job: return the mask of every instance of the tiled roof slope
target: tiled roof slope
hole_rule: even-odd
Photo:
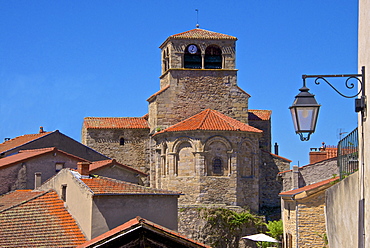
[[[34,192],[30,191],[12,192],[0,197],[0,205],[6,204],[9,207],[0,209],[0,247],[74,247],[85,242],[86,239],[79,228],[76,222],[64,207],[64,202],[58,198],[58,196],[54,191],[44,192]],[[10,207],[10,201],[14,198],[14,204]],[[21,201],[22,197],[25,200]]]
[[[103,160],[94,162],[89,165],[89,171],[92,172],[95,170],[102,168],[106,166],[115,165],[117,165],[123,168],[142,175],[145,176],[147,176],[147,174],[138,170],[135,169],[129,166],[119,163],[114,159],[112,160]]]
[[[251,120],[270,120],[272,112],[271,110],[248,110],[248,119]]]
[[[146,195],[180,195],[181,193],[165,190],[146,187],[135,184],[130,183],[109,178],[103,177],[96,178],[80,178],[95,195],[102,195],[100,194],[109,195],[115,194],[126,195],[133,195],[137,194]]]
[[[45,148],[29,150],[20,150],[18,154],[16,154],[9,156],[0,159],[0,168],[9,165],[22,162],[27,160],[33,158],[49,153],[53,153],[57,152],[76,159],[81,161],[85,161],[86,162],[87,160],[62,151],[54,147],[50,147],[52,148]]]
[[[287,191],[283,192],[280,193],[279,196],[287,196],[289,197],[294,196],[303,192],[309,191],[311,190],[318,189],[321,187],[326,186],[335,181],[339,179],[339,177],[334,177],[336,178],[332,178],[324,180],[320,182],[311,184],[300,188]]]
[[[146,118],[142,117],[86,117],[85,116],[83,125],[85,128],[96,129],[108,129],[112,128],[125,129],[148,129],[149,127],[148,123]]]
[[[11,139],[0,144],[0,153],[2,153],[12,149],[16,147],[18,147],[22,145],[37,139],[49,134],[53,132],[42,132],[44,133],[32,134],[28,134]]]
[[[197,247],[212,248],[209,246],[201,243],[191,239],[187,238],[187,237],[169,229],[154,223],[138,216],[135,218],[95,238],[77,247],[80,248],[95,247],[95,245],[101,244],[117,237],[123,234],[128,233],[133,230],[140,226],[145,228],[146,227],[153,228],[158,231],[164,233],[168,237],[173,237],[177,239],[182,241],[190,247]]]
[[[172,35],[168,38],[181,39],[222,39],[237,40],[237,38],[236,37],[220,33],[206,30],[204,29],[197,28],[188,31],[173,35]]]
[[[207,130],[228,131],[242,131],[249,132],[262,133],[262,131],[258,129],[241,122],[225,115],[217,111],[209,109],[207,109],[187,119],[172,126],[157,133],[156,134],[167,132],[187,131],[196,130]]]

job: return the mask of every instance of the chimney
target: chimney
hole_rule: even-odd
[[[41,172],[37,172],[35,173],[34,188],[35,190],[41,186]]]
[[[44,131],[42,126],[40,126],[39,133],[42,134],[40,133],[45,133],[45,131]]]
[[[278,155],[279,151],[279,147],[276,141],[274,147],[275,151],[275,155]]]
[[[77,165],[77,170],[80,175],[83,175],[88,176],[89,174],[89,167],[90,163],[88,162],[78,162]]]
[[[4,138],[4,141],[9,141],[11,139],[9,138]]]

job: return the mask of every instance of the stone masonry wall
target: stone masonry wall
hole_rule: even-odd
[[[298,177],[298,187],[301,187],[315,183],[331,178],[334,174],[339,175],[339,169],[337,165],[337,158],[332,158],[317,163],[304,166],[298,168],[298,173],[296,173]],[[283,187],[282,191],[287,191],[293,189],[293,181],[294,171],[290,170],[284,173],[279,174],[283,182]]]
[[[216,110],[226,115],[236,119],[244,123],[248,123],[248,101],[249,95],[236,86],[236,70],[191,70],[191,74],[188,70],[179,70],[173,70],[164,78],[170,86],[169,88],[152,99],[149,104],[149,122],[151,125],[156,122],[156,126],[151,126],[152,131],[158,128],[163,129],[175,124],[208,108]]]
[[[324,211],[325,207],[325,190],[317,194],[299,201],[298,210],[298,247],[305,248],[315,248],[313,247],[321,248],[325,246],[324,240],[321,236],[326,233],[325,219],[325,215]]]
[[[280,208],[280,200],[279,193],[283,190],[282,182],[277,176],[279,172],[285,171],[290,168],[290,162],[275,155],[268,152],[261,152],[262,156],[262,163],[260,171],[261,175],[260,180],[260,205],[263,209],[264,207],[271,208]]]
[[[155,175],[160,178],[151,178],[151,185],[159,188],[178,191],[185,193],[179,199],[179,204],[216,204],[237,205],[246,207],[256,212],[259,210],[259,169],[261,160],[259,159],[258,138],[261,135],[239,132],[227,132],[223,131],[213,132],[194,132],[188,131],[174,134],[166,133],[154,136],[158,144],[166,144],[167,149],[162,149],[163,154],[157,154],[156,164],[152,166],[151,175]],[[212,162],[214,157],[221,158],[223,162],[223,173],[219,175],[212,174]],[[251,142],[249,147],[253,150],[251,153],[240,153],[241,145],[247,140]],[[244,167],[252,167],[246,171],[253,171],[252,175],[244,176],[242,173]],[[184,159],[189,162],[183,164],[179,162]],[[184,149],[190,152],[181,153]],[[175,166],[187,167],[179,169]],[[181,171],[184,174],[176,174]],[[253,156],[247,158],[244,156]],[[189,156],[188,160],[185,156]]]
[[[310,248],[320,248],[325,247],[323,236],[326,232],[325,215],[324,211],[325,209],[325,189],[308,197],[294,201],[286,199],[283,200],[283,217],[285,241],[286,243],[291,243],[291,247]],[[289,239],[289,233],[291,236]],[[288,244],[286,247],[290,247]]]
[[[149,129],[88,129],[86,132],[85,145],[86,145],[113,159],[116,159],[120,163],[130,166],[146,173],[149,171]],[[120,145],[120,137],[125,139],[124,145]]]

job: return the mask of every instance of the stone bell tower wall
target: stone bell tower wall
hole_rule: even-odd
[[[171,39],[161,45],[162,63],[162,74],[165,74],[168,69],[177,69],[184,68],[184,54],[185,50],[189,44],[193,44],[197,46],[200,50],[203,61],[207,46],[216,45],[221,49],[222,53],[222,69],[235,69],[236,61],[235,57],[235,53],[236,39],[178,39]],[[166,86],[165,82],[161,81],[161,88]],[[204,63],[203,66],[204,69]]]
[[[166,128],[209,108],[220,112],[228,116],[244,123],[248,123],[248,100],[250,96],[237,86],[236,80],[237,76],[237,70],[227,70],[221,69],[217,70],[195,69],[171,69],[160,79],[168,85],[157,94],[148,99],[149,103],[149,120],[151,131],[158,129],[162,129]]]

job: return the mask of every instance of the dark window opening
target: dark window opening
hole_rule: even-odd
[[[205,69],[221,69],[222,67],[222,53],[221,49],[217,46],[213,45],[206,47],[205,56],[205,64],[204,62]]]
[[[66,201],[66,197],[67,191],[66,193],[67,188],[67,184],[62,184],[61,187],[62,192],[61,193],[61,199],[64,201]]]
[[[124,138],[120,138],[120,143],[119,141],[120,145],[124,145],[125,143],[125,142]]]
[[[213,160],[213,173],[218,175],[222,174],[223,171],[221,170],[223,169],[222,166],[222,160],[218,158],[217,158]]]
[[[187,46],[184,52],[184,68],[201,69],[202,67],[202,59],[200,50],[196,45],[192,44],[188,46]]]

